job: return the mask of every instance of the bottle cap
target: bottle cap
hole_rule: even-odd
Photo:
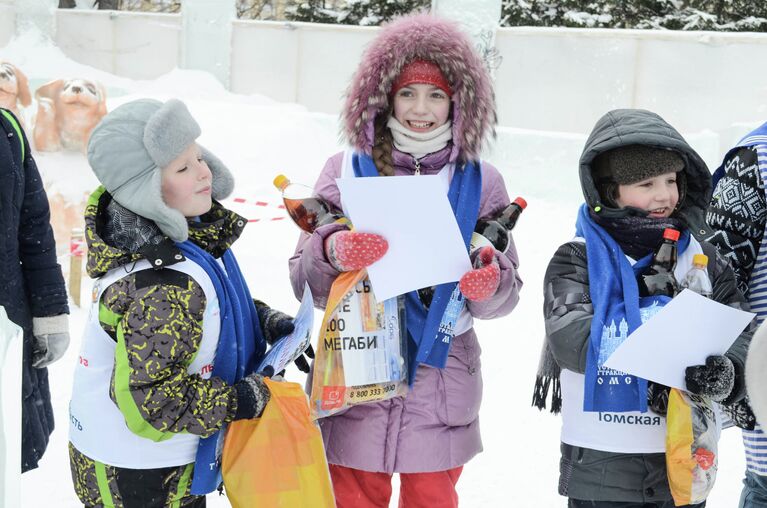
[[[522,210],[526,209],[527,205],[527,204],[526,200],[521,197],[518,197],[513,200],[513,203],[517,204]]]
[[[678,241],[680,234],[681,233],[677,230],[672,228],[666,228],[663,233],[663,238],[666,239],[674,241]]]
[[[698,265],[707,266],[708,262],[708,258],[709,257],[704,254],[695,254],[693,257],[693,263],[694,265]]]
[[[276,188],[281,190],[285,187],[290,183],[289,179],[284,175],[283,174],[279,174],[274,178],[273,183]]]

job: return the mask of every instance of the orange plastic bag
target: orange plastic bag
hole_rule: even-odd
[[[269,507],[312,508],[334,507],[335,503],[322,439],[318,426],[311,419],[305,393],[298,383],[277,382],[267,378],[266,383],[272,395],[261,418],[231,422],[224,443],[222,462],[222,473],[227,495],[233,508]]]
[[[667,474],[671,492],[676,506],[683,506],[704,502],[714,485],[718,466],[718,443],[721,425],[712,402],[672,388],[669,394],[666,439],[666,454]]]

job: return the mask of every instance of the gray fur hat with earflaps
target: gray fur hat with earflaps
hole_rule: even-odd
[[[167,206],[162,198],[161,181],[161,170],[188,148],[201,135],[201,130],[184,103],[174,98],[164,103],[153,99],[141,99],[123,104],[105,116],[92,132],[88,144],[87,154],[89,163],[100,182],[117,203],[138,215],[154,221],[163,233],[173,240],[180,242],[188,238],[187,220],[181,212]],[[212,173],[212,198],[218,200],[226,198],[233,191],[234,181],[229,169],[212,153],[201,146],[202,156]]]

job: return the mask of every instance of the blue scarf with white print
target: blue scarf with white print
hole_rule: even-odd
[[[584,203],[580,208],[576,224],[576,234],[586,240],[587,268],[593,283],[588,286],[593,308],[593,313],[586,361],[583,411],[610,412],[647,411],[647,380],[606,368],[603,364],[628,335],[666,304],[671,299],[664,296],[655,296],[639,298],[637,278],[651,262],[654,254],[649,254],[631,265],[618,243],[591,217],[588,205]],[[690,241],[689,231],[683,230],[678,241],[678,254],[684,252]]]
[[[188,240],[182,243],[176,243],[186,258],[196,263],[203,268],[210,278],[219,300],[221,327],[211,376],[219,377],[231,386],[237,381],[253,372],[264,356],[266,345],[252,297],[233,253],[228,248],[222,256],[223,266],[208,252]],[[196,456],[191,491],[192,495],[204,495],[217,489],[222,482],[221,467],[221,454],[225,427],[210,436],[200,439]]]
[[[421,363],[438,368],[445,368],[454,332],[454,328],[465,302],[456,282],[437,285],[428,311],[420,300],[417,291],[411,291],[405,295],[407,329],[409,333],[408,350],[409,357],[408,376],[410,386],[414,384],[417,367]],[[448,191],[448,198],[467,249],[478,218],[482,183],[480,164],[470,161],[460,170],[454,172]],[[371,177],[380,176],[371,156],[355,153],[352,158],[355,177]]]

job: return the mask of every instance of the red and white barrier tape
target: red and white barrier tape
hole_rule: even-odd
[[[240,204],[246,204],[259,207],[270,208],[276,208],[282,210],[286,210],[284,204],[276,205],[265,201],[255,200],[249,200],[245,198],[237,197],[231,199],[232,202]],[[284,220],[288,216],[284,215],[283,216],[279,216],[267,218],[262,218],[248,219],[249,223],[259,222],[278,221]]]
[[[86,241],[82,238],[71,238],[69,246],[69,256],[84,256],[86,251]]]

